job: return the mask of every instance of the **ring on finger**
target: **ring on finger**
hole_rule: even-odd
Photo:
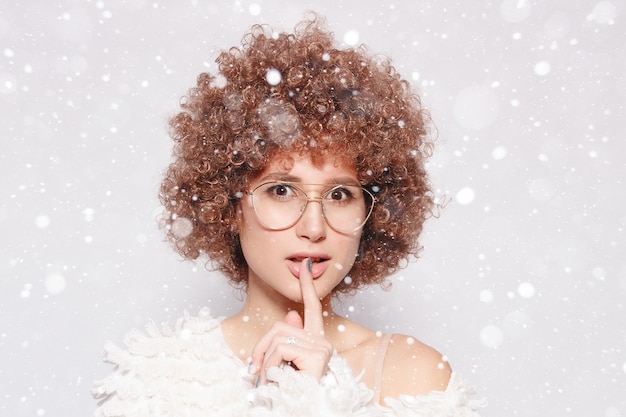
[[[294,346],[297,345],[297,338],[294,336],[289,336],[287,339],[287,344]]]

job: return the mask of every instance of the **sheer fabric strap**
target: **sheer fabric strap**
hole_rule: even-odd
[[[384,334],[380,343],[376,359],[376,363],[374,381],[374,392],[373,401],[376,403],[380,403],[380,400],[382,384],[383,368],[387,350],[393,334]]]

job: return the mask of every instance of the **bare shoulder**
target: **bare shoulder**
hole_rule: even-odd
[[[444,356],[436,350],[412,337],[400,334],[394,334],[390,341],[384,363],[381,393],[383,398],[388,396],[395,397],[401,394],[414,396],[420,394],[427,394],[432,391],[443,391],[447,388],[451,373],[451,368]]]

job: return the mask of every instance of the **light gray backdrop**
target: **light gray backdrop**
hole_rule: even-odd
[[[0,1],[0,416],[88,416],[95,406],[89,391],[93,380],[110,372],[100,361],[104,340],[122,341],[123,333],[152,319],[163,323],[208,304],[216,315],[233,312],[232,291],[218,275],[205,272],[203,266],[182,262],[164,242],[155,224],[158,182],[171,154],[165,123],[200,71],[214,70],[216,52],[237,43],[250,25],[261,21],[289,31],[310,7],[325,15],[339,42],[368,44],[373,52],[393,57],[400,71],[420,91],[436,122],[440,143],[430,166],[435,186],[451,200],[439,218],[428,223],[423,258],[394,277],[390,293],[375,288],[343,303],[342,311],[373,328],[410,333],[443,351],[457,370],[471,379],[491,403],[483,416],[626,416],[626,295],[624,102],[626,98],[625,1],[570,0],[420,1],[153,0]]]

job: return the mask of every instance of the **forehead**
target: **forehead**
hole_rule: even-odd
[[[336,183],[353,182],[358,184],[359,180],[354,164],[350,163],[344,158],[335,157],[328,155],[322,158],[313,158],[309,155],[292,154],[276,155],[267,163],[261,173],[253,179],[253,181],[269,179],[281,179],[297,182],[320,183]]]

